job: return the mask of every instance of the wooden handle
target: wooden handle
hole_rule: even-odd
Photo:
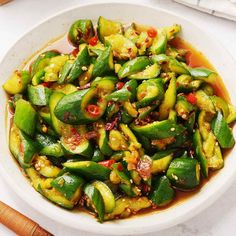
[[[6,4],[7,3],[11,1],[12,0],[0,0],[0,5]]]
[[[17,235],[22,236],[51,236],[52,234],[48,232],[39,226],[38,224],[14,209],[4,203],[0,201],[0,223],[1,223],[16,233]]]

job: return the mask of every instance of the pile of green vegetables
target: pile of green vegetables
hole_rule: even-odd
[[[230,125],[236,118],[236,109],[222,98],[216,95],[213,86],[217,81],[217,73],[206,68],[190,68],[185,61],[186,50],[174,48],[169,42],[179,33],[181,27],[177,25],[157,29],[152,27],[134,23],[128,26],[100,17],[95,30],[91,20],[79,20],[73,23],[69,30],[68,39],[75,49],[72,53],[62,54],[58,51],[47,51],[40,54],[27,71],[15,71],[11,77],[3,86],[6,92],[10,95],[9,102],[10,111],[14,113],[9,134],[9,149],[30,179],[34,188],[46,198],[64,208],[71,209],[78,205],[94,212],[100,221],[128,217],[145,208],[155,208],[166,205],[173,201],[176,189],[181,191],[192,190],[199,186],[202,178],[207,178],[209,170],[217,170],[224,166],[222,151],[233,147],[235,142]]]

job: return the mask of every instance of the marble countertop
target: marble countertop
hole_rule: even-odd
[[[15,0],[6,5],[0,7],[0,60],[15,41],[17,38],[38,22],[63,9],[80,3],[93,2],[84,0],[72,0],[68,1],[64,0]],[[236,179],[230,189],[223,194],[216,202],[204,211],[188,221],[171,228],[155,233],[146,234],[145,236],[152,236],[156,235],[169,236],[208,236],[212,235],[217,236],[226,235],[230,236],[235,234],[236,224],[235,226],[236,218]],[[186,7],[168,0],[137,0],[134,2],[139,2],[154,6],[159,6],[168,10],[173,11],[184,16],[194,23],[200,26],[204,30],[208,32],[223,44],[231,53],[236,60],[236,22],[230,21],[203,13]],[[37,222],[46,229],[58,236],[71,235],[89,236],[91,234],[74,230],[58,224],[52,220],[34,210],[17,196],[0,176],[0,200],[6,203]],[[9,236],[14,234],[0,224],[0,235]]]

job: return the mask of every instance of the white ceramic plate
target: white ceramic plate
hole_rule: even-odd
[[[174,225],[184,221],[193,216],[214,202],[230,185],[235,175],[236,157],[235,159],[236,147],[225,160],[225,167],[208,183],[202,188],[200,192],[182,203],[174,206],[166,210],[136,217],[129,219],[108,222],[103,224],[98,223],[96,219],[85,213],[67,211],[54,205],[40,196],[31,186],[18,167],[10,155],[8,148],[6,137],[7,137],[5,118],[5,111],[6,97],[4,91],[0,90],[0,127],[2,127],[0,131],[1,147],[0,172],[11,188],[25,201],[38,211],[58,222],[77,229],[104,234],[140,234],[163,229]],[[183,29],[182,36],[189,42],[205,54],[215,67],[223,79],[228,89],[233,103],[236,104],[236,91],[234,82],[232,77],[235,73],[236,64],[226,50],[217,42],[199,28],[186,20],[182,17],[161,9],[140,5],[120,3],[105,3],[103,4],[94,4],[79,6],[64,11],[46,20],[32,29],[17,41],[7,53],[0,65],[0,72],[1,84],[3,84],[14,70],[25,60],[49,41],[61,35],[67,31],[72,22],[79,18],[87,18],[95,20],[101,15],[108,18],[121,20],[124,22],[132,22],[132,21],[155,26],[163,26],[175,23],[181,24]],[[236,132],[234,127],[234,137]]]

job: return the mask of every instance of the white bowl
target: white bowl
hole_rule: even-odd
[[[74,228],[95,233],[110,234],[137,234],[160,230],[174,225],[184,221],[193,216],[214,202],[230,185],[235,175],[236,157],[235,159],[236,147],[232,150],[225,160],[225,167],[217,173],[215,177],[201,189],[201,191],[185,201],[166,210],[152,213],[132,218],[109,222],[102,224],[98,223],[96,219],[85,213],[67,211],[54,205],[40,196],[31,186],[27,180],[22,174],[16,163],[10,155],[8,148],[5,115],[6,95],[2,89],[0,92],[0,127],[3,127],[0,131],[1,144],[0,172],[11,188],[25,201],[38,211],[58,222]],[[79,18],[89,18],[95,20],[101,15],[111,19],[118,19],[124,22],[130,22],[134,21],[155,26],[159,26],[170,25],[174,23],[178,23],[182,25],[183,31],[182,36],[189,42],[206,55],[223,79],[228,90],[233,103],[236,104],[236,91],[233,76],[235,72],[236,65],[227,51],[217,42],[199,28],[186,20],[183,17],[159,8],[153,8],[141,5],[121,3],[105,3],[101,4],[92,4],[75,7],[64,11],[46,20],[32,29],[17,41],[7,53],[0,65],[0,75],[2,85],[6,81],[12,72],[25,60],[49,41],[61,35],[67,31],[72,22]],[[234,127],[234,137],[236,132]]]

